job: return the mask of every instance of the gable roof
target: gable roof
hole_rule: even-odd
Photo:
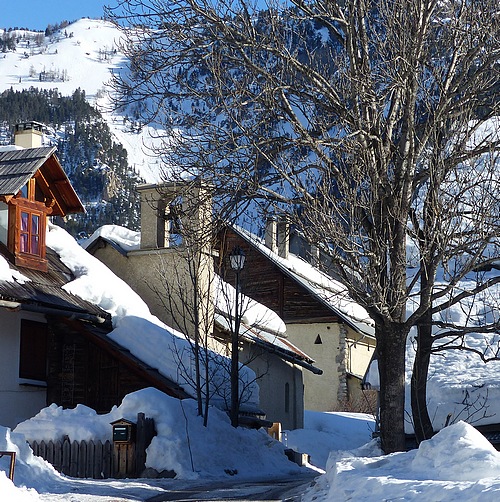
[[[84,212],[83,206],[78,196],[71,185],[55,153],[57,149],[55,146],[7,150],[0,152],[0,196],[8,197],[16,195],[23,186],[38,172],[40,176],[48,186],[56,199],[56,203],[52,214],[56,216],[63,216],[69,213]]]
[[[282,359],[293,363],[303,367],[316,374],[321,374],[322,370],[312,365],[315,361],[284,337],[278,334],[254,325],[251,326],[242,321],[241,325],[240,336],[248,342],[259,346],[268,352],[276,354]],[[126,256],[129,249],[124,249],[120,243],[113,239],[109,231],[102,236],[98,229],[94,234],[84,245],[87,251],[92,254],[104,244],[110,245],[114,250],[123,255]],[[218,329],[227,333],[229,332],[229,328],[227,320],[229,314],[216,306],[215,322]],[[217,285],[222,279],[216,276]],[[269,311],[276,316],[273,311]]]
[[[301,286],[327,308],[355,331],[361,334],[374,337],[375,333],[374,325],[365,310],[357,304],[348,296],[346,288],[338,281],[325,274],[301,258],[291,253],[288,259],[281,257],[266,246],[264,242],[255,235],[242,228],[235,225],[228,225],[228,227],[260,253],[267,257],[283,274]]]
[[[55,322],[55,329],[64,332],[70,332],[77,333],[81,335],[92,343],[100,348],[122,363],[132,372],[152,386],[171,396],[181,399],[193,397],[178,384],[178,383],[162,374],[155,368],[153,368],[139,358],[134,355],[127,349],[123,347],[108,336],[109,330],[101,326],[78,323],[73,319],[69,318],[58,318]]]

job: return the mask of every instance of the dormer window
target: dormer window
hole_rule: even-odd
[[[47,207],[44,201],[45,197],[35,178],[31,178],[11,201],[9,213],[9,227],[7,247],[13,254],[17,265],[44,270],[48,267],[45,258],[45,232],[47,215],[51,213],[51,208]]]
[[[0,152],[0,241],[3,245],[4,254],[16,265],[43,271],[47,270],[45,235],[48,216],[64,216],[69,213],[84,212],[82,204],[74,191],[55,154],[56,147],[40,147]]]
[[[21,211],[20,242],[20,252],[40,256],[41,252],[41,246],[40,244],[43,236],[42,234],[41,221],[43,217],[42,213],[31,212],[25,211]]]

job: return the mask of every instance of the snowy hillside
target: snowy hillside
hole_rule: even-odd
[[[113,72],[120,70],[122,59],[116,48],[119,32],[108,22],[100,20],[82,19],[46,38],[41,33],[18,31],[8,32],[9,36],[15,35],[16,50],[4,52],[0,58],[0,93],[8,89],[19,91],[33,87],[40,89],[56,89],[64,96],[70,96],[78,88],[84,90],[89,101],[93,105],[103,114],[118,143],[123,144],[127,151],[130,165],[134,167],[147,182],[158,181],[158,167],[155,160],[146,155],[144,145],[150,144],[150,129],[145,127],[138,131],[127,118],[112,113],[107,85]],[[33,118],[26,116],[26,121]]]

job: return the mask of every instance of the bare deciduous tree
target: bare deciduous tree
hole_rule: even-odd
[[[429,339],[424,330],[441,307],[435,303],[452,291],[457,281],[450,267],[449,286],[441,292],[434,282],[439,264],[460,263],[459,277],[498,256],[496,220],[477,210],[491,210],[498,215],[497,182],[492,176],[484,207],[474,207],[474,213],[453,213],[453,200],[461,204],[477,180],[463,176],[468,165],[486,153],[498,151],[498,137],[483,134],[480,141],[472,141],[498,111],[500,23],[497,0],[351,0],[270,2],[266,10],[258,11],[255,2],[220,0],[119,0],[117,9],[108,13],[114,22],[123,27],[124,39],[120,48],[129,59],[129,72],[121,72],[115,81],[120,106],[133,107],[143,122],[156,122],[162,129],[166,142],[155,152],[165,160],[165,176],[201,177],[210,183],[222,218],[241,213],[248,205],[257,211],[277,213],[289,219],[309,242],[329,254],[336,273],[375,322],[380,374],[380,415],[382,446],[386,452],[404,449],[404,387],[406,338],[412,326],[421,326],[423,354],[416,363],[425,369]],[[406,237],[412,237],[419,255],[412,277],[407,276]],[[418,290],[418,307],[407,317],[408,302]],[[485,170],[474,169],[486,190]],[[445,194],[448,213],[439,206]]]
[[[204,426],[208,424],[209,406],[216,399],[230,411],[233,425],[238,426],[238,413],[240,406],[248,401],[256,387],[256,379],[253,371],[242,369],[252,362],[251,355],[239,364],[237,355],[241,344],[241,335],[245,330],[238,327],[249,308],[249,299],[234,293],[231,286],[225,284],[219,275],[223,269],[219,256],[214,255],[216,237],[210,213],[211,201],[210,191],[198,183],[186,181],[178,184],[159,184],[154,196],[145,201],[161,221],[160,227],[161,239],[165,246],[158,250],[152,261],[158,281],[148,284],[165,313],[165,318],[169,324],[186,336],[189,345],[187,349],[184,343],[174,346],[172,355],[176,360],[179,374],[195,392],[198,406],[198,414],[204,418]],[[215,315],[223,319],[227,329],[236,343],[236,350],[227,351],[227,341],[214,338]],[[234,390],[236,394],[236,403],[230,402]],[[230,368],[234,360],[236,367]]]

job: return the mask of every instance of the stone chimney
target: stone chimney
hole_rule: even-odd
[[[26,122],[15,125],[14,136],[14,144],[21,147],[26,148],[34,148],[42,146],[43,132],[42,133],[43,124],[33,121],[29,121],[31,122]]]
[[[290,226],[287,220],[278,220],[277,236],[278,254],[281,258],[288,259],[289,253],[290,231]]]
[[[276,218],[272,217],[268,217],[266,221],[265,230],[265,243],[266,247],[270,249],[273,252],[277,253],[278,246],[277,245],[277,223]]]
[[[271,217],[266,220],[265,233],[265,244],[269,249],[283,258],[287,259],[289,254],[289,248],[290,234],[289,223],[284,219],[278,219]]]

